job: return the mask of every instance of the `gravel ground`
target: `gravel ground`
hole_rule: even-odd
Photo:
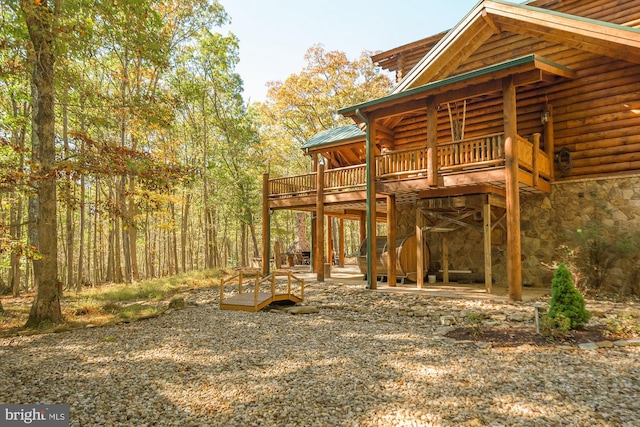
[[[532,309],[529,304],[511,305],[489,302],[379,293],[364,290],[362,284],[307,284],[305,304],[318,308],[318,313],[293,315],[282,309],[251,313],[220,311],[217,305],[217,288],[188,295],[190,307],[140,322],[45,335],[0,339],[0,403],[70,404],[71,426],[475,426],[640,426],[640,347],[629,346],[587,351],[572,347],[537,347],[529,344],[514,348],[482,348],[471,342],[460,343],[444,337],[443,315],[463,320],[465,313],[483,310],[494,323],[514,319],[523,327],[532,327]],[[604,303],[594,309],[606,316],[622,307]]]

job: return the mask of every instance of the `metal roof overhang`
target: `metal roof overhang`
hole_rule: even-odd
[[[363,103],[341,109],[337,112],[358,122],[362,121],[356,116],[356,111],[369,116],[369,119],[374,119],[404,114],[409,112],[426,108],[426,98],[433,96],[436,103],[455,101],[502,91],[502,79],[509,76],[513,76],[515,86],[521,86],[544,81],[551,81],[556,78],[575,78],[575,71],[569,68],[534,54],[519,58],[458,75],[426,84],[425,85]]]

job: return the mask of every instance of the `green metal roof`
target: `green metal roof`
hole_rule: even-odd
[[[364,138],[366,135],[357,125],[353,124],[321,131],[317,133],[310,139],[303,144],[301,148],[307,151],[312,148],[359,138]]]
[[[531,54],[519,58],[461,74],[440,80],[398,93],[389,95],[363,103],[351,106],[338,110],[338,113],[344,115],[353,112],[358,109],[362,109],[411,96],[430,91],[456,83],[494,73],[498,71],[529,63],[533,63],[540,61],[565,69],[566,67],[535,55]]]

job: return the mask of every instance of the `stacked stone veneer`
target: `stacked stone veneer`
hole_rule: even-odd
[[[558,182],[553,184],[551,194],[521,194],[521,234],[523,285],[550,286],[553,273],[547,266],[561,260],[559,248],[564,245],[571,245],[573,236],[593,218],[602,224],[604,232],[613,235],[640,230],[640,175]],[[459,229],[447,234],[447,245],[449,252],[449,268],[453,270],[472,270],[472,275],[452,275],[452,279],[484,281],[483,237],[481,233],[466,229]],[[493,281],[497,284],[506,284],[506,234],[496,230],[493,235],[492,256]],[[414,233],[416,205],[397,205],[397,234],[402,236]],[[440,275],[442,234],[428,232],[426,236],[431,254],[430,273]],[[626,278],[621,269],[613,269],[608,280],[614,285],[619,284]],[[482,227],[482,218],[475,218],[478,226]]]

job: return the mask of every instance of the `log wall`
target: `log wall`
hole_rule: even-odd
[[[556,168],[555,178],[562,179],[624,173],[640,171],[640,65],[599,56],[517,34],[503,32],[492,37],[452,74],[459,74],[534,53],[575,70],[577,78],[517,88],[518,133],[523,136],[545,132],[539,117],[548,103],[553,106],[555,153],[566,148],[571,154],[571,170]],[[640,27],[640,0],[625,1],[600,0],[587,2],[581,1],[547,1],[532,3],[541,6],[547,5],[555,10],[601,20]],[[467,100],[464,137],[468,138],[502,131],[502,96],[498,93],[491,96]],[[402,149],[427,145],[426,109],[407,116],[390,126],[394,133],[393,149]],[[446,102],[438,107],[438,141],[443,144],[451,140],[451,129],[448,108]],[[460,99],[455,103],[458,113],[462,112],[462,103]],[[546,144],[543,138],[540,145],[544,149]]]

